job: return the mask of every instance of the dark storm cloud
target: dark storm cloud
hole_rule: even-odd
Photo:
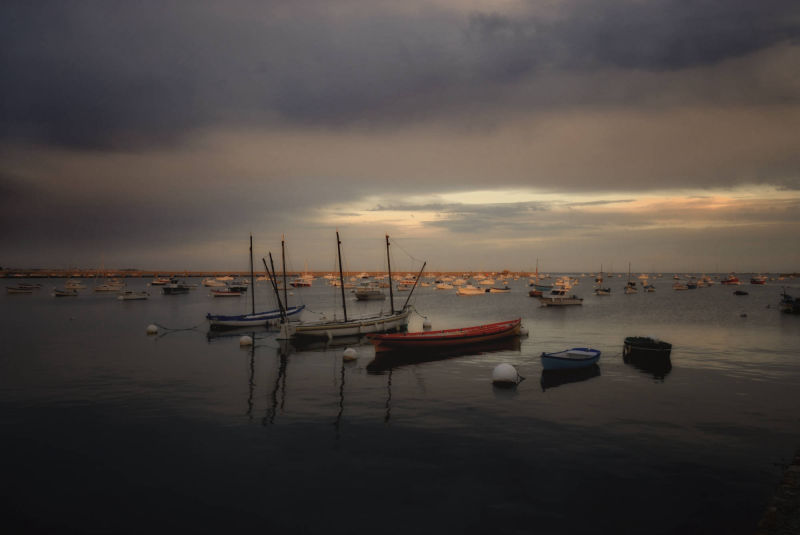
[[[0,136],[82,148],[155,146],[179,140],[187,130],[218,125],[282,124],[337,126],[356,123],[381,124],[422,119],[444,113],[465,113],[502,99],[504,87],[554,71],[585,73],[607,68],[667,71],[714,64],[785,42],[796,43],[800,31],[799,6],[795,0],[724,0],[712,1],[664,0],[651,2],[570,0],[560,4],[556,14],[534,14],[463,13],[428,7],[406,12],[364,2],[356,16],[336,16],[330,3],[236,2],[4,2],[0,10]],[[535,91],[515,104],[523,106],[585,104],[602,91],[560,91],[555,87],[546,96]],[[637,88],[609,92],[633,101]]]

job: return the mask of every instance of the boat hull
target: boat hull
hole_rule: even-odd
[[[217,315],[208,314],[207,318],[212,329],[238,328],[242,327],[274,325],[280,322],[280,312],[278,309],[255,314],[249,314],[233,316]],[[294,307],[289,307],[286,312],[288,318],[298,320],[306,305]]]
[[[564,351],[552,353],[543,352],[541,355],[541,361],[543,370],[563,370],[583,368],[591,366],[597,363],[601,355],[600,351],[587,348],[574,348]]]
[[[290,326],[288,336],[304,337],[327,338],[364,335],[375,333],[383,333],[403,330],[407,327],[410,308],[402,312],[383,316],[375,316],[345,321],[335,321],[325,322],[303,323],[294,326]]]
[[[455,348],[495,341],[519,335],[521,326],[521,319],[460,329],[386,335],[371,335],[366,337],[373,343],[376,352],[406,350],[435,350],[445,348]]]

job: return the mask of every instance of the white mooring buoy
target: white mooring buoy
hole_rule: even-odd
[[[528,336],[529,334],[529,333],[528,329],[523,326],[521,326],[520,329],[520,336]]]
[[[154,335],[158,333],[158,328],[155,324],[151,324],[147,326],[146,331],[148,335]]]
[[[520,376],[515,367],[509,364],[504,363],[496,366],[492,373],[492,380],[495,385],[500,386],[512,386],[518,384],[521,380]]]
[[[253,345],[253,338],[245,335],[246,336],[241,336],[239,342],[241,347],[242,346],[249,346]]]
[[[343,355],[343,359],[345,362],[349,362],[357,360],[357,353],[355,349],[349,347],[344,350]]]
[[[424,317],[423,324],[423,330],[427,331],[431,330],[432,326],[431,321],[426,317]]]

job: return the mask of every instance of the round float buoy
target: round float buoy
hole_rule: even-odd
[[[147,326],[146,331],[148,335],[154,335],[158,333],[158,328],[155,324],[151,324]]]
[[[346,348],[343,353],[343,360],[347,362],[354,361],[357,359],[357,353],[355,349],[351,348]]]
[[[240,337],[239,344],[240,342],[240,346],[249,346],[253,345],[253,338],[245,335],[245,336]]]
[[[521,326],[520,329],[520,336],[528,336],[529,334],[529,332],[527,328]]]
[[[498,386],[512,386],[518,384],[520,380],[520,376],[515,367],[509,364],[500,364],[495,367],[492,373],[492,382]]]
[[[430,330],[431,330],[432,325],[430,320],[426,317],[425,316],[423,323],[423,330],[427,331]]]

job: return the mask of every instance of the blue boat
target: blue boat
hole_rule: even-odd
[[[581,368],[591,366],[597,363],[601,354],[599,350],[588,348],[573,348],[558,352],[550,353],[542,352],[541,359],[543,370],[561,370]]]
[[[252,314],[234,315],[222,315],[206,314],[211,328],[218,329],[247,327],[252,326],[266,326],[272,324],[276,324],[280,321],[281,317],[279,309]],[[299,317],[306,305],[287,307],[286,312],[287,318],[294,318],[299,320]]]

